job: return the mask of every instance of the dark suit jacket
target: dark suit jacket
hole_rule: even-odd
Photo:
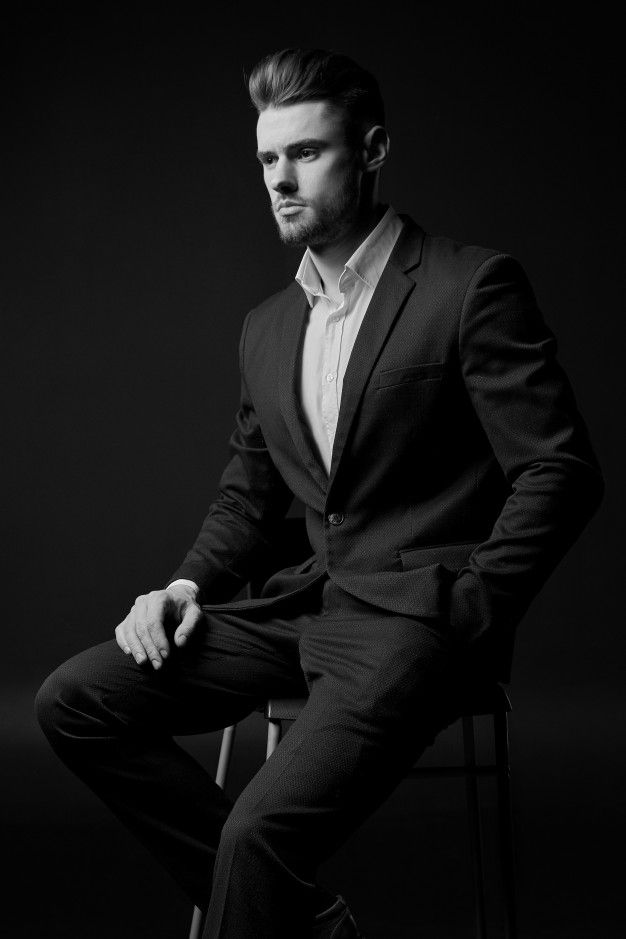
[[[375,291],[358,334],[345,375],[329,478],[320,460],[300,407],[297,389],[308,302],[296,282],[247,313],[240,341],[241,402],[230,444],[231,456],[197,540],[171,579],[182,576],[198,582],[205,609],[269,606],[306,587],[326,572],[344,590],[383,609],[433,621],[436,628],[447,629],[491,661],[496,676],[509,681],[514,629],[538,590],[597,509],[603,494],[603,478],[567,378],[556,358],[557,340],[545,323],[520,263],[506,254],[429,235],[405,215],[405,225]],[[233,601],[270,544],[295,495],[304,505],[312,555],[308,560],[270,577],[258,599]]]

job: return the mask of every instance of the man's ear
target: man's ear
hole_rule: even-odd
[[[363,167],[363,172],[373,172],[381,168],[387,160],[390,150],[390,138],[385,128],[381,125],[374,125],[368,131],[363,139],[361,151],[362,155]]]

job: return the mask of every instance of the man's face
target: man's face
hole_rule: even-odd
[[[268,108],[260,113],[257,125],[257,156],[263,168],[264,181],[270,195],[272,212],[282,241],[287,244],[320,247],[336,242],[356,224],[359,208],[361,172],[357,154],[346,138],[345,119],[341,111],[325,100]]]

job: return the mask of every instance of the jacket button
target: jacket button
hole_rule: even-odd
[[[333,525],[339,525],[343,523],[345,517],[343,513],[337,512],[328,514],[328,521]]]

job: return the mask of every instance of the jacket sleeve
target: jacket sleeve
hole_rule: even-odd
[[[229,442],[229,460],[220,478],[217,497],[211,506],[194,543],[181,564],[166,582],[181,578],[193,580],[199,587],[199,602],[225,602],[233,598],[248,581],[256,563],[269,547],[277,529],[277,522],[285,516],[293,498],[293,494],[278,472],[269,454],[247,385],[245,374],[245,341],[251,313],[247,314],[243,326],[239,346],[239,364],[241,384],[240,404],[235,417],[235,427]]]
[[[460,318],[459,351],[463,379],[473,407],[511,489],[487,540],[477,546],[450,586],[450,623],[464,640],[497,638],[497,633],[515,626],[546,579],[573,544],[601,503],[605,489],[602,474],[567,377],[556,358],[557,342],[539,310],[529,281],[517,260],[502,254],[490,257],[476,270],[466,293]]]

